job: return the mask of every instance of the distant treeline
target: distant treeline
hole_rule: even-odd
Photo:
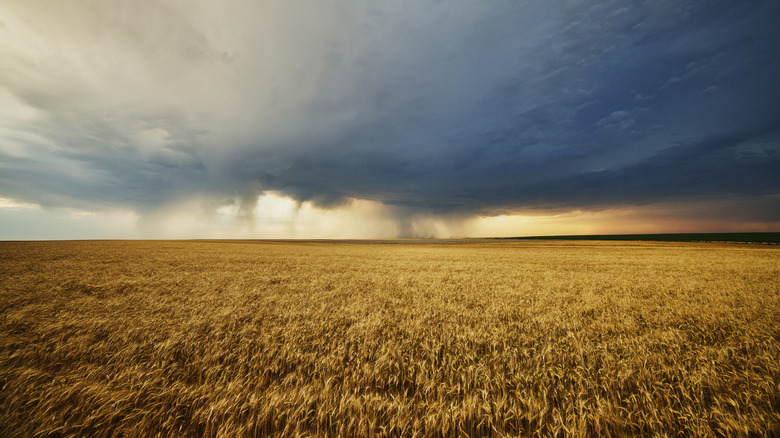
[[[687,242],[732,242],[753,243],[780,244],[780,232],[770,232],[768,233],[685,233],[663,234],[627,234],[605,235],[579,235],[545,236],[511,237],[505,239],[539,240],[603,240],[626,241],[664,241]]]

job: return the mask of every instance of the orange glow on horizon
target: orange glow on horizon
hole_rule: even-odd
[[[732,232],[771,232],[780,230],[780,222],[773,223],[741,221],[732,219],[693,213],[683,206],[648,206],[640,207],[610,209],[599,211],[584,211],[578,210],[556,214],[515,214],[492,216],[482,216],[469,220],[465,227],[468,237],[506,237],[574,235],[638,234]]]
[[[219,205],[206,198],[195,198],[166,205],[153,212],[142,214],[130,211],[51,209],[6,198],[0,198],[0,215],[19,224],[15,233],[0,234],[0,239],[110,238],[127,239],[351,239],[513,237],[569,235],[738,232],[780,232],[780,222],[762,222],[741,218],[738,214],[754,204],[727,203],[713,204],[661,204],[588,211],[521,211],[491,216],[478,216],[423,214],[408,214],[398,208],[375,201],[351,198],[338,206],[330,208],[320,207],[310,202],[299,202],[279,192],[266,191],[259,195],[255,203],[244,205],[237,199]],[[45,235],[38,231],[43,228],[49,231]]]

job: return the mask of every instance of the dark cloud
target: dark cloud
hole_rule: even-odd
[[[273,190],[323,206],[341,205],[347,197],[378,201],[407,214],[469,215],[532,208],[589,208],[677,201],[698,201],[780,194],[780,31],[778,2],[604,0],[551,5],[546,2],[457,3],[403,2],[375,6],[343,1],[331,5],[272,2],[262,8],[249,2],[229,12],[207,2],[194,2],[185,11],[161,2],[140,2],[137,10],[124,6],[115,11],[96,3],[89,9],[72,11],[49,33],[30,24],[37,16],[21,3],[7,7],[6,42],[0,53],[8,62],[0,77],[7,101],[35,114],[4,121],[0,151],[0,195],[45,205],[62,206],[117,205],[145,212],[194,194],[218,200],[239,197],[249,211],[262,190]],[[107,36],[99,40],[87,29],[96,19]],[[768,220],[780,221],[780,212],[765,208]]]

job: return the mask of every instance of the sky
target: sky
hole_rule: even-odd
[[[3,0],[0,11],[0,240],[140,238],[354,238],[506,236],[627,233],[780,231],[780,2],[702,0],[452,1],[146,0]]]

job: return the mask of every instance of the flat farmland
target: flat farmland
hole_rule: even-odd
[[[0,242],[0,436],[41,437],[163,436],[222,437],[285,436],[651,436],[780,436],[780,246],[669,242],[465,241],[315,242],[290,241],[87,241],[83,242]]]

